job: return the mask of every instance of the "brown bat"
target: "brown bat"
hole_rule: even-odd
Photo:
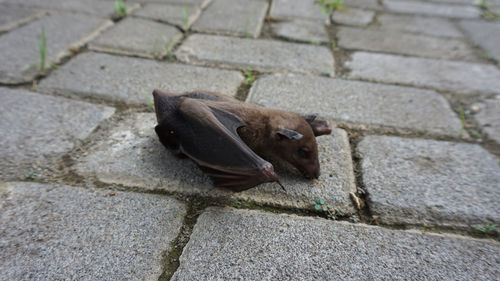
[[[265,182],[279,182],[272,165],[258,155],[272,154],[294,166],[307,178],[318,178],[320,174],[317,146],[315,136],[330,134],[331,129],[326,121],[315,120],[316,115],[301,116],[295,113],[266,108],[253,104],[245,103],[221,94],[205,92],[192,92],[179,95],[153,90],[155,108],[158,124],[155,129],[161,143],[178,155],[185,155],[194,160],[207,175],[212,179],[215,186],[228,188],[234,191],[243,191]]]

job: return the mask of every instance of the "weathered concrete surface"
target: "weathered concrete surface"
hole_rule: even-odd
[[[339,27],[337,34],[338,39],[339,37],[338,45],[346,49],[361,50],[399,54],[451,60],[470,61],[476,61],[480,60],[476,55],[473,49],[463,41],[458,39],[431,37],[423,35],[412,34],[391,30],[369,29],[363,29],[347,27]]]
[[[327,15],[322,11],[322,7],[314,1],[292,0],[273,0],[271,6],[269,16],[273,19],[277,19],[281,20],[286,19],[301,19],[318,20],[327,21]]]
[[[135,16],[155,20],[171,24],[183,29],[186,30],[196,21],[201,13],[201,9],[200,6],[191,4],[167,4],[149,3],[151,4],[146,4],[143,8],[139,9],[132,14]]]
[[[346,8],[346,9],[334,11],[332,17],[332,21],[337,24],[357,26],[366,26],[373,21],[375,15],[375,11],[357,9],[353,8]]]
[[[290,74],[266,76],[258,79],[250,90],[249,101],[269,107],[298,112],[303,114],[317,112],[322,118],[333,119],[335,123],[358,129],[389,128],[400,133],[416,132],[439,135],[458,136],[461,130],[461,123],[453,112],[444,98],[432,91],[403,87],[320,77],[314,77]]]
[[[378,16],[377,19],[380,29],[387,30],[395,30],[426,35],[444,37],[462,38],[463,34],[454,26],[450,20],[443,18],[424,17],[407,15],[402,15],[384,14]]]
[[[379,215],[382,222],[392,224],[403,224],[436,225],[462,228],[484,226],[486,222],[500,223],[500,166],[494,156],[479,146],[474,144],[448,142],[422,139],[410,139],[382,136],[367,136],[359,144],[357,150],[362,159],[363,182],[368,193],[368,202],[370,210],[374,215]]]
[[[169,25],[143,19],[129,17],[121,21],[108,30],[104,32],[89,44],[90,49],[99,51],[103,51],[112,53],[130,55],[134,55],[153,58],[160,58],[165,56],[183,36],[179,30]]]
[[[488,137],[494,140],[500,144],[500,97],[497,97],[497,99],[491,99],[485,100],[475,105],[479,106],[479,112],[475,114],[475,118],[482,127],[484,131],[488,134]]]
[[[500,244],[491,240],[481,241],[458,236],[447,236],[410,231],[393,230],[361,224],[354,224],[288,215],[271,214],[258,211],[210,208],[200,216],[191,237],[180,258],[180,265],[172,280],[230,280],[234,279],[253,280],[421,280],[490,280],[497,279],[499,275]]]
[[[226,35],[236,35],[255,38],[259,36],[268,7],[267,1],[259,0],[254,0],[250,1],[246,0],[214,0],[203,13],[193,26],[192,29],[196,31],[219,34]]]
[[[255,39],[195,34],[188,37],[176,52],[177,57],[182,61],[190,63],[213,65],[224,67],[243,68],[250,68],[261,71],[286,71],[306,73],[329,73],[333,71],[334,63],[334,59],[328,48],[306,44],[297,44],[284,42],[273,40],[257,40]]]
[[[418,14],[432,16],[436,16],[454,18],[480,18],[481,14],[481,10],[478,8],[473,6],[441,4],[441,3],[424,2],[414,1],[390,0],[383,0],[384,5],[389,11],[394,12],[412,14]]]
[[[67,186],[58,186],[20,182],[0,185],[2,200],[0,207],[0,234],[2,238],[0,242],[0,262],[1,280],[67,280],[157,280],[163,269],[162,254],[170,249],[170,244],[178,235],[186,210],[184,204],[168,197],[164,196],[118,192],[114,196],[110,196],[110,190],[92,190]]]
[[[63,98],[46,96],[23,90],[17,90],[5,88],[0,88],[0,131],[2,135],[0,139],[0,177],[4,180],[22,176],[44,165],[46,161],[72,149],[77,142],[87,137],[98,125],[101,121],[115,113],[113,108],[94,105],[83,102],[70,100]]]
[[[496,22],[465,21],[461,21],[460,26],[465,32],[475,43],[486,51],[486,55],[491,57],[497,61],[500,61],[500,23]]]
[[[0,4],[0,33],[8,31],[22,25],[39,18],[46,13],[39,11],[32,9],[25,8],[11,5]]]
[[[196,194],[204,196],[221,196],[286,207],[307,208],[311,207],[311,201],[320,197],[345,213],[350,213],[354,210],[349,197],[349,192],[355,192],[355,187],[349,143],[345,131],[335,129],[331,136],[323,136],[318,138],[321,169],[322,173],[317,184],[302,178],[298,172],[286,168],[278,163],[274,163],[275,170],[286,189],[286,193],[276,184],[264,184],[240,193],[236,193],[213,187],[211,182],[190,159],[181,159],[168,152],[160,143],[154,131],[156,123],[154,114],[134,114],[119,124],[110,133],[110,138],[100,142],[78,160],[75,168],[78,173],[86,177],[95,176],[99,180],[106,183],[140,187],[151,190],[163,190],[180,192],[186,194]]]
[[[25,82],[32,80],[38,73],[40,66],[40,52],[37,45],[37,40],[41,40],[42,26],[45,30],[46,42],[46,67],[50,67],[50,63],[56,63],[62,58],[70,54],[69,48],[78,48],[92,38],[94,31],[111,23],[94,17],[74,14],[53,14],[35,21],[6,34],[1,35],[0,40],[0,53],[8,54],[0,65],[0,83],[14,84]]]
[[[472,93],[500,93],[500,70],[493,65],[453,61],[447,61],[419,58],[415,58],[391,55],[361,52],[357,52],[352,55],[351,61],[346,62],[346,66],[352,70],[347,76],[351,78],[387,83],[395,83],[421,87],[429,87],[440,90],[447,90],[459,93],[471,94]]]
[[[309,43],[319,43],[330,42],[329,37],[325,29],[323,22],[317,21],[305,20],[299,19],[295,19],[297,20],[284,21],[271,24],[273,32],[278,36],[288,39],[298,41]]]
[[[115,6],[114,1],[90,0],[80,1],[82,0],[25,0],[21,1],[17,0],[3,0],[4,3],[26,6],[27,7],[39,8],[48,10],[67,11],[86,13],[92,14],[104,17],[107,17],[111,15],[115,12]],[[68,26],[67,24],[62,26]]]
[[[116,56],[96,53],[86,53],[77,56],[62,67],[54,72],[40,83],[39,88],[44,91],[70,95],[77,95],[95,97],[101,97],[106,99],[136,104],[140,103],[145,104],[151,102],[151,91],[156,88],[175,93],[182,93],[187,91],[202,90],[219,92],[234,96],[243,78],[241,72],[206,68],[172,63],[159,62],[151,60]]]

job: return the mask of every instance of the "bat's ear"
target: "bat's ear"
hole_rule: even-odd
[[[157,117],[157,121],[159,122],[164,119],[165,112],[168,107],[169,103],[169,98],[174,96],[176,95],[156,89],[155,89],[152,94],[154,98],[154,106]]]
[[[316,120],[316,118],[319,114],[311,114],[307,115],[303,115],[302,117],[308,122],[312,129],[315,136],[319,136],[332,133],[331,132],[331,128],[328,122],[323,120]]]
[[[282,130],[277,130],[276,133],[280,139],[293,139],[298,140],[302,139],[303,135],[293,130],[287,129],[280,129]]]

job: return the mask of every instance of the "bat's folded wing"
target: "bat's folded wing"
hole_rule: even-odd
[[[238,192],[255,186],[262,183],[276,181],[277,178],[273,170],[273,166],[253,152],[242,140],[237,133],[238,128],[245,125],[243,121],[234,114],[209,106],[200,100],[185,98],[180,101],[177,108],[179,117],[166,120],[166,127],[170,128],[180,141],[180,150],[196,162],[212,179],[215,186],[228,188]]]

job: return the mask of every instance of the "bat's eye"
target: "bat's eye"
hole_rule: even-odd
[[[298,150],[299,157],[304,158],[308,158],[310,151],[308,148],[304,147],[303,147]]]

